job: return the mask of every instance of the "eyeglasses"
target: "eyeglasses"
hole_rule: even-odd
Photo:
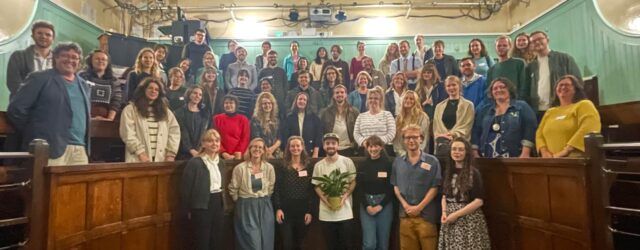
[[[66,54],[60,54],[58,57],[62,59],[66,59],[74,61],[79,61],[80,59],[80,57]]]

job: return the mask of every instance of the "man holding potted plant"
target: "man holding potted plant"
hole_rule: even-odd
[[[391,179],[391,183],[394,187],[394,191],[401,205],[400,212],[400,248],[403,250],[433,250],[437,249],[437,244],[438,234],[436,224],[439,218],[437,200],[434,199],[438,193],[438,189],[441,184],[441,172],[440,165],[437,158],[422,151],[420,145],[424,137],[423,132],[419,126],[411,124],[405,127],[402,131],[403,142],[407,151],[406,155],[401,157],[396,157],[393,163]]]
[[[315,190],[320,199],[319,219],[322,223],[327,249],[354,249],[353,245],[352,236],[353,213],[352,208],[352,193],[356,184],[355,179],[356,169],[354,163],[351,159],[338,154],[339,136],[334,133],[328,133],[323,136],[323,147],[326,153],[326,157],[315,164],[312,182],[315,186]]]

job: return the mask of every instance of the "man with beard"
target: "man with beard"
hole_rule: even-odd
[[[407,88],[410,90],[415,90],[417,78],[419,74],[420,69],[423,65],[423,59],[418,58],[414,55],[410,54],[410,43],[406,40],[401,40],[399,44],[400,57],[392,62],[390,66],[390,74],[393,75],[399,72],[403,72],[407,78]]]
[[[322,69],[323,73],[328,66],[333,66],[337,68],[337,70],[341,72],[343,79],[343,83],[347,88],[349,93],[356,88],[350,83],[349,70],[349,64],[345,61],[339,58],[342,52],[342,47],[339,45],[331,45],[331,58],[324,63]]]
[[[460,69],[462,73],[461,81],[463,89],[463,97],[473,103],[475,108],[478,109],[478,108],[484,100],[486,95],[486,78],[483,76],[475,72],[475,68],[476,68],[474,60],[470,57],[465,57],[460,62]]]
[[[278,53],[274,50],[270,50],[267,54],[267,60],[268,62],[265,68],[261,69],[258,75],[257,79],[260,80],[266,78],[271,80],[272,86],[272,92],[278,103],[278,107],[280,112],[280,117],[284,117],[285,111],[289,108],[285,106],[284,100],[286,96],[288,82],[285,70],[282,68],[277,66],[277,57]]]
[[[307,110],[317,115],[319,114],[320,110],[324,105],[322,102],[321,96],[319,92],[310,86],[311,76],[310,72],[302,70],[298,74],[298,86],[288,91],[284,109],[288,110],[292,107],[294,100],[299,92],[306,92],[309,98],[307,105]]]
[[[540,120],[546,110],[550,108],[551,102],[555,96],[555,84],[560,78],[566,75],[572,75],[579,79],[583,79],[580,70],[573,57],[565,53],[550,50],[548,45],[549,41],[547,34],[541,31],[535,31],[530,36],[530,41],[533,47],[533,51],[538,57],[527,66],[525,75],[530,76],[528,83],[522,90],[523,98],[530,104],[531,108],[538,111],[538,116]]]
[[[439,221],[440,215],[437,196],[438,189],[441,184],[441,168],[437,158],[423,151],[420,145],[424,139],[424,134],[419,126],[412,124],[402,129],[403,142],[407,152],[405,156],[394,158],[390,182],[394,187],[395,194],[400,204],[400,249],[414,249],[433,250],[437,249],[438,234],[436,225]]]
[[[24,83],[29,73],[51,69],[53,59],[51,51],[51,47],[55,37],[55,29],[53,25],[46,21],[36,21],[32,26],[32,34],[31,36],[35,43],[24,50],[19,50],[12,53],[7,66],[7,87],[10,92],[11,97],[16,94],[20,85]]]
[[[327,249],[333,250],[346,249],[354,249],[352,235],[353,228],[352,193],[356,185],[355,177],[356,169],[352,160],[338,153],[338,148],[340,139],[338,135],[334,133],[328,133],[323,136],[323,148],[326,153],[326,157],[315,164],[313,173],[313,177],[320,177],[329,174],[336,169],[343,173],[353,173],[348,177],[350,182],[346,191],[342,194],[339,208],[332,208],[329,204],[328,198],[317,185],[321,182],[317,180],[312,180],[312,184],[316,185],[315,190],[320,199],[319,220],[322,225]]]
[[[372,77],[371,86],[367,86],[368,90],[376,86],[380,86],[381,87],[385,90],[387,89],[387,85],[386,78],[383,72],[379,70],[375,69],[374,63],[373,62],[373,58],[367,56],[362,59],[363,69]]]
[[[226,88],[230,90],[233,88],[238,87],[237,79],[237,75],[239,71],[243,69],[248,71],[249,73],[250,82],[247,88],[252,91],[257,87],[258,75],[255,66],[246,62],[247,52],[245,48],[241,46],[238,46],[235,51],[235,55],[237,59],[236,62],[230,64],[225,72],[225,76],[224,79]]]
[[[50,145],[48,166],[88,164],[87,150],[89,142],[90,114],[89,100],[90,90],[85,80],[77,74],[82,56],[82,49],[76,43],[60,43],[52,52],[54,68],[29,74],[24,84],[14,96],[7,110],[7,115],[16,130],[24,134],[22,150],[27,150],[28,143],[32,140],[38,138],[45,139]]]
[[[512,42],[510,37],[501,34],[495,41],[495,49],[498,55],[499,62],[493,65],[488,72],[486,82],[491,83],[495,79],[499,77],[504,77],[512,81],[515,85],[517,90],[519,91],[523,89],[526,78],[525,71],[525,63],[522,59],[510,57],[509,52],[512,47]],[[520,99],[523,93],[519,92],[518,92]]]
[[[358,110],[347,102],[346,86],[342,85],[336,85],[333,89],[333,96],[331,105],[320,112],[320,119],[323,125],[324,133],[334,133],[338,135],[340,139],[338,145],[338,150],[340,155],[349,156],[353,156],[356,154],[358,146],[353,136],[353,132],[356,119],[359,114]]]

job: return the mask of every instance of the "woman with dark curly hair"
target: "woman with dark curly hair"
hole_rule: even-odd
[[[441,224],[438,246],[438,250],[457,249],[491,249],[486,220],[481,208],[483,204],[484,194],[482,180],[480,173],[475,167],[474,159],[469,142],[462,138],[457,137],[451,143],[450,151],[445,172],[443,190]]]
[[[470,41],[468,48],[468,53],[467,51],[468,56],[472,58],[476,66],[475,73],[486,76],[489,69],[495,64],[492,58],[487,53],[486,47],[482,41],[482,40],[475,38]]]
[[[173,114],[169,109],[165,96],[164,89],[160,79],[154,78],[145,78],[136,89],[132,96],[129,104],[124,108],[120,121],[119,133],[125,145],[125,162],[151,162],[174,161],[180,144],[180,128],[178,123]]]

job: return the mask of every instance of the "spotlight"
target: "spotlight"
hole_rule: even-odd
[[[340,21],[341,22],[346,20],[347,19],[346,12],[344,10],[340,9],[339,11],[338,9],[338,13],[335,16],[336,20]]]
[[[289,16],[290,21],[298,21],[299,17],[299,14],[297,9],[290,9]]]

